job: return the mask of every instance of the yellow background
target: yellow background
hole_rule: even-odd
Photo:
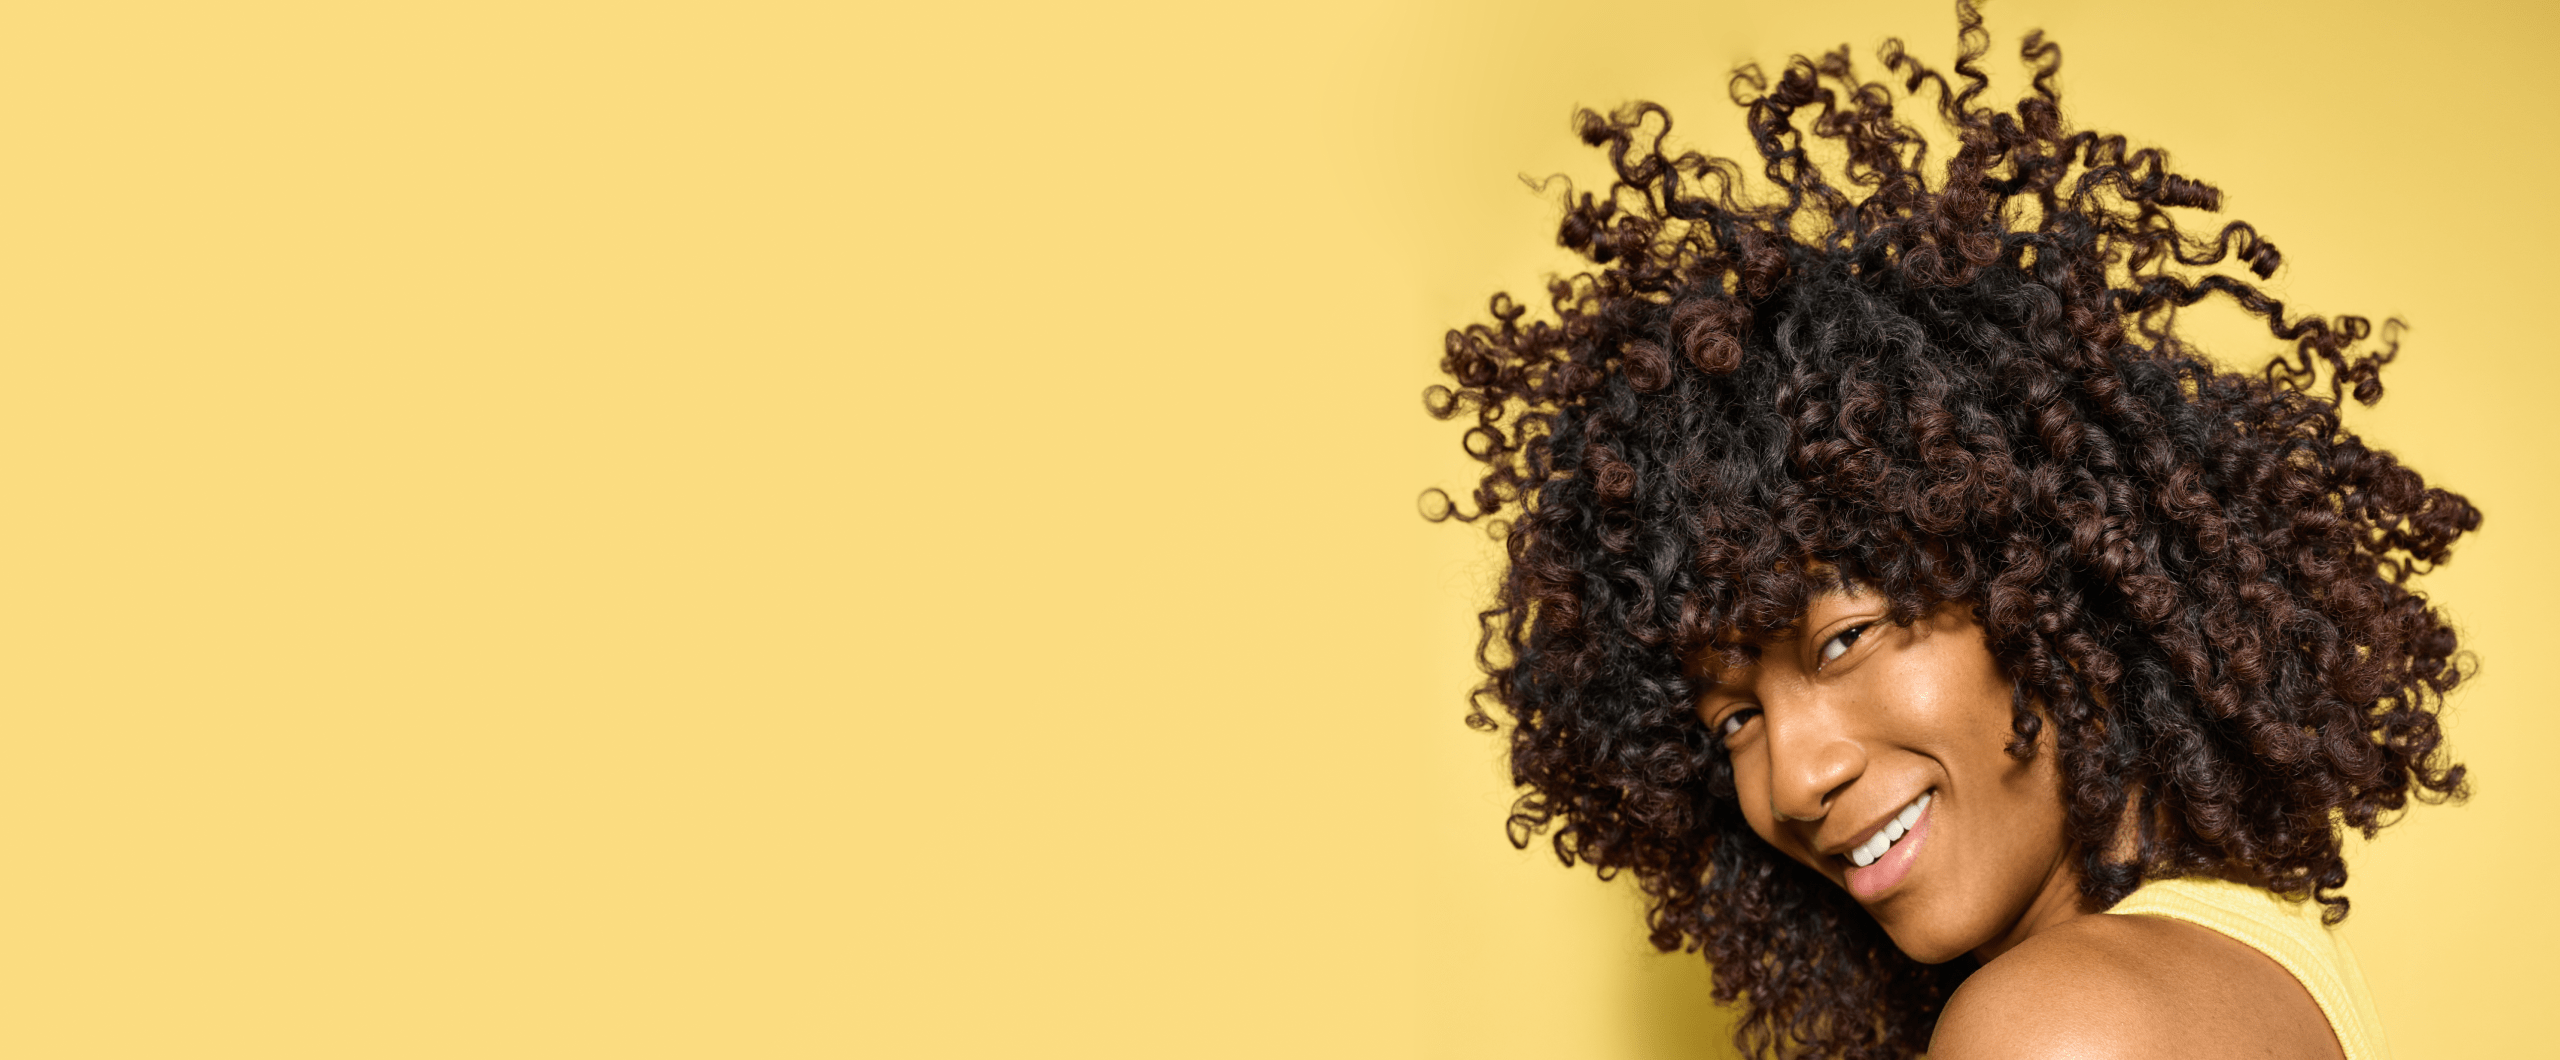
[[[1663,99],[1697,144],[1744,148],[1722,85],[1732,63],[1901,35],[1942,63],[1954,37],[1945,3],[1318,3],[1254,5],[20,4],[0,47],[0,1007],[0,1052],[13,1056],[1256,1056],[1675,1057],[1725,1048],[1696,963],[1649,953],[1626,891],[1504,844],[1494,742],[1459,725],[1475,607],[1493,571],[1480,536],[1418,519],[1415,493],[1465,477],[1455,431],[1422,415],[1441,330],[1558,266],[1551,211],[1516,175],[1597,171],[1565,126],[1573,105]],[[2302,307],[2406,316],[2415,326],[2369,434],[2486,507],[2489,524],[2430,585],[2484,660],[2451,719],[2479,792],[2465,809],[2424,808],[2356,857],[2351,933],[2403,1059],[2540,1052],[2555,928],[2535,907],[2551,874],[2552,680],[2538,642],[2555,588],[2553,281],[2552,19],[2531,3],[2003,3],[1991,7],[1999,99],[2013,98],[2015,39],[2039,24],[2060,39],[2073,118],[2165,146],[2287,251],[2279,285]]]

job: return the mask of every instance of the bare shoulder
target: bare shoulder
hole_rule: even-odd
[[[2236,940],[2193,924],[2151,916],[2091,915],[2045,930],[1985,965],[1966,980],[1942,1014],[1928,1053],[1935,1060],[2009,1060],[2013,1058],[2214,1057],[2266,1057],[2337,1060],[2340,1047],[2314,1000],[2281,966]]]
[[[2156,1056],[2186,1051],[2166,1047],[2176,1034],[2175,1003],[2151,968],[2158,963],[2158,943],[2182,941],[2156,938],[2155,925],[2128,923],[2136,918],[2099,915],[2081,918],[2038,934],[1980,968],[1959,989],[1940,1018],[1928,1053],[1939,1060],[2006,1060],[2010,1058]]]

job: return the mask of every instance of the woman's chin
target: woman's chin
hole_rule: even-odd
[[[1878,920],[1898,950],[1919,963],[1931,965],[1940,964],[1970,953],[1988,941],[1987,937],[1974,939],[1970,933],[1946,930],[1945,922],[1924,923],[1932,918],[1918,914],[1921,910],[1907,910],[1900,916],[1879,916]]]

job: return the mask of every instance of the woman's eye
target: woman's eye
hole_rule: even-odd
[[[1867,627],[1862,624],[1843,630],[1824,642],[1820,649],[1820,662],[1825,664],[1841,656],[1855,644]]]
[[[1719,740],[1728,740],[1742,730],[1750,718],[1759,714],[1758,708],[1744,708],[1729,715],[1718,725],[1716,735]]]

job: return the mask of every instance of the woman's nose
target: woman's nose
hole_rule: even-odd
[[[1862,773],[1867,761],[1863,747],[1839,726],[1830,712],[1817,706],[1807,705],[1793,710],[1773,709],[1763,712],[1771,771],[1771,810],[1781,820],[1817,821],[1827,814],[1832,797]]]

